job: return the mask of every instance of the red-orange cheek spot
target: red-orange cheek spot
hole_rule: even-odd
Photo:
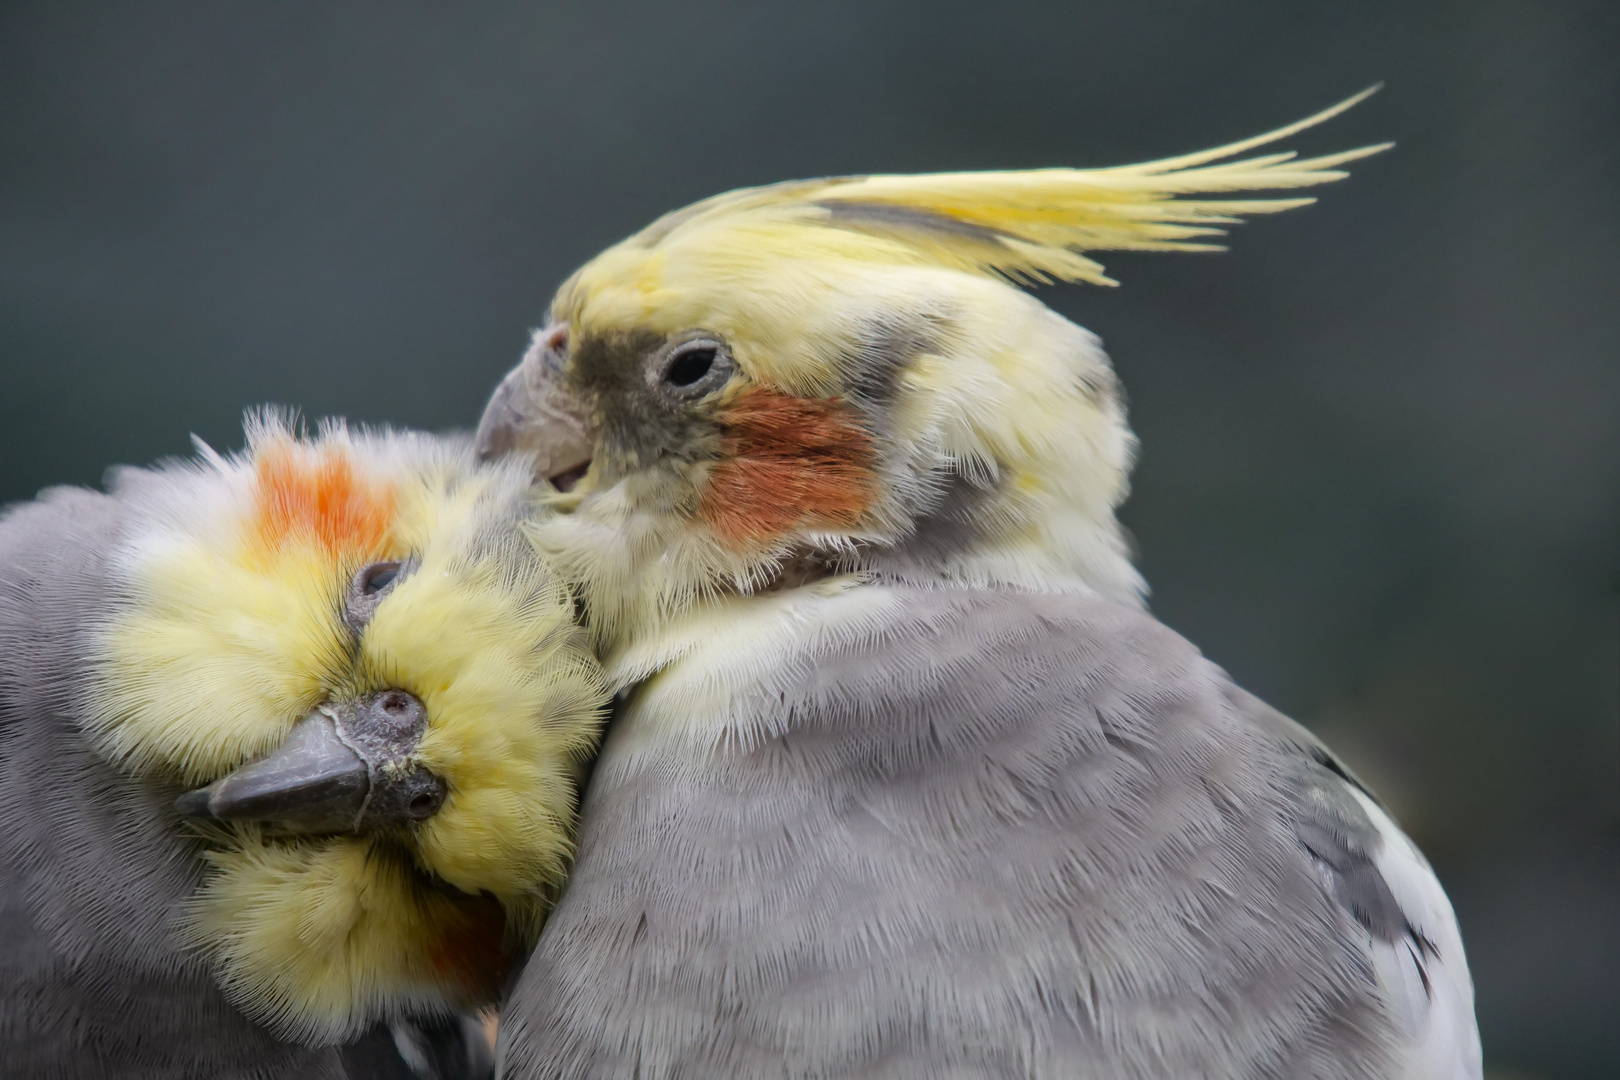
[[[261,449],[256,458],[256,510],[252,534],[263,551],[275,552],[296,538],[313,543],[332,556],[345,552],[379,553],[387,546],[395,507],[393,492],[385,485],[369,481],[358,473],[348,450],[338,445],[311,447],[280,440]]]
[[[852,528],[870,505],[875,492],[875,451],[872,438],[858,422],[854,409],[841,399],[810,399],[793,397],[763,386],[746,389],[723,415],[722,460],[714,467],[700,505],[700,514],[724,544],[735,549],[768,542],[800,527]]]

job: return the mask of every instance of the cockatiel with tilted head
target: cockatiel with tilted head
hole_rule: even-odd
[[[108,494],[59,488],[0,517],[0,1060],[6,1077],[330,1077],[396,1074],[446,1078],[477,1073],[477,1044],[455,1019],[495,1001],[514,957],[532,943],[569,858],[577,774],[595,744],[605,689],[564,585],[522,533],[542,516],[526,468],[477,462],[469,442],[398,433],[351,434],[338,425],[305,439],[270,415],[252,420],[245,452],[119,473]]]
[[[1314,187],[1378,146],[1301,161],[1287,152],[1242,156],[1340,112],[1356,99],[1293,126],[1211,151],[1118,169],[838,178],[732,192],[676,212],[593,259],[563,285],[529,354],[494,394],[479,434],[485,455],[525,455],[556,491],[534,538],[574,584],[620,702],[585,797],[576,867],[502,1017],[505,1075],[530,1078],[671,1077],[1466,1078],[1481,1073],[1470,981],[1452,910],[1426,862],[1375,800],[1314,737],[1248,694],[1147,612],[1116,516],[1134,447],[1113,373],[1096,340],[1015,286],[1046,279],[1107,283],[1088,251],[1202,249],[1227,223],[1311,201],[1236,193]]]

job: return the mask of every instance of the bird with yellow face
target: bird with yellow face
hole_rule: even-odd
[[[1346,109],[1353,100],[1293,126],[1207,151],[1117,168],[822,179],[733,192],[672,213],[594,258],[562,285],[527,355],[493,395],[479,435],[486,456],[526,452],[555,494],[535,541],[576,585],[620,702],[582,807],[578,861],[502,1018],[506,1074],[536,1080],[721,1076],[1253,1080],[1478,1080],[1481,1062],[1467,965],[1450,905],[1423,858],[1366,788],[1318,740],[1244,691],[1142,608],[1143,587],[1116,516],[1135,449],[1115,375],[1097,340],[1017,286],[1042,279],[1108,283],[1094,251],[1204,249],[1232,221],[1304,205],[1297,191],[1335,180],[1378,146],[1304,159],[1263,148]]]
[[[523,534],[543,515],[521,465],[478,465],[466,441],[329,426],[308,438],[267,414],[250,421],[246,451],[118,474],[108,494],[61,488],[0,518],[0,891],[0,1055],[7,1077],[336,1076],[365,1073],[342,1047],[383,1022],[448,1018],[494,1003],[514,960],[532,943],[569,860],[578,773],[595,744],[605,694],[599,669],[575,623],[571,596]]]

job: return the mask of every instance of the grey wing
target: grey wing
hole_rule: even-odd
[[[107,598],[102,562],[119,525],[116,499],[87,491],[62,489],[0,515],[0,1064],[8,1078],[165,1080],[198,1077],[256,1080],[343,1078],[336,1052],[282,1044],[230,1007],[200,959],[180,946],[174,933],[173,916],[194,886],[199,864],[171,827],[173,792],[162,793],[114,771],[90,751],[75,720],[84,679],[84,638]]]
[[[812,637],[803,652],[772,666],[752,665],[760,684],[734,707],[767,711],[769,737],[697,756],[668,743],[636,699],[616,723],[585,799],[575,873],[520,981],[503,1022],[504,1075],[527,1077],[712,1076],[1379,1078],[1401,1075],[1412,1041],[1396,1024],[1363,930],[1300,835],[1309,759],[1242,708],[1226,677],[1180,638],[1140,613],[1079,597],[899,588],[889,614]]]
[[[1298,765],[1302,799],[1295,830],[1335,898],[1363,931],[1374,974],[1402,1037],[1404,1075],[1419,1080],[1466,1080],[1482,1075],[1482,1054],[1473,1005],[1473,988],[1454,911],[1427,861],[1368,788],[1312,733],[1255,697],[1233,687],[1233,702],[1244,716],[1290,749]]]

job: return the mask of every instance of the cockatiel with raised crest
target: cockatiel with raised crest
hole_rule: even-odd
[[[533,941],[569,858],[578,773],[596,741],[605,694],[600,670],[575,620],[570,594],[522,533],[543,514],[522,466],[477,463],[469,442],[402,433],[352,434],[339,425],[302,439],[269,413],[251,421],[246,451],[118,474],[108,493],[59,488],[0,517],[0,1031],[0,1071],[8,1077],[311,1077],[475,1075],[477,1041],[458,1041],[456,1017],[495,1002],[512,961]]]
[[[1481,1075],[1471,985],[1453,913],[1427,863],[1367,790],[1315,738],[1241,689],[1147,612],[1116,516],[1134,450],[1114,374],[1096,339],[1016,287],[1032,280],[1109,282],[1088,251],[1199,249],[1241,216],[1288,210],[1311,200],[1236,193],[1314,187],[1380,146],[1303,160],[1283,151],[1242,156],[1335,115],[1360,97],[1295,125],[1210,151],[1118,169],[835,178],[732,192],[675,212],[591,260],[560,288],[547,326],[489,403],[478,437],[486,456],[524,455],[555,490],[535,541],[573,583],[620,700],[584,800],[577,864],[502,1017],[504,1075],[521,1078],[704,1077],[1459,1078]]]

